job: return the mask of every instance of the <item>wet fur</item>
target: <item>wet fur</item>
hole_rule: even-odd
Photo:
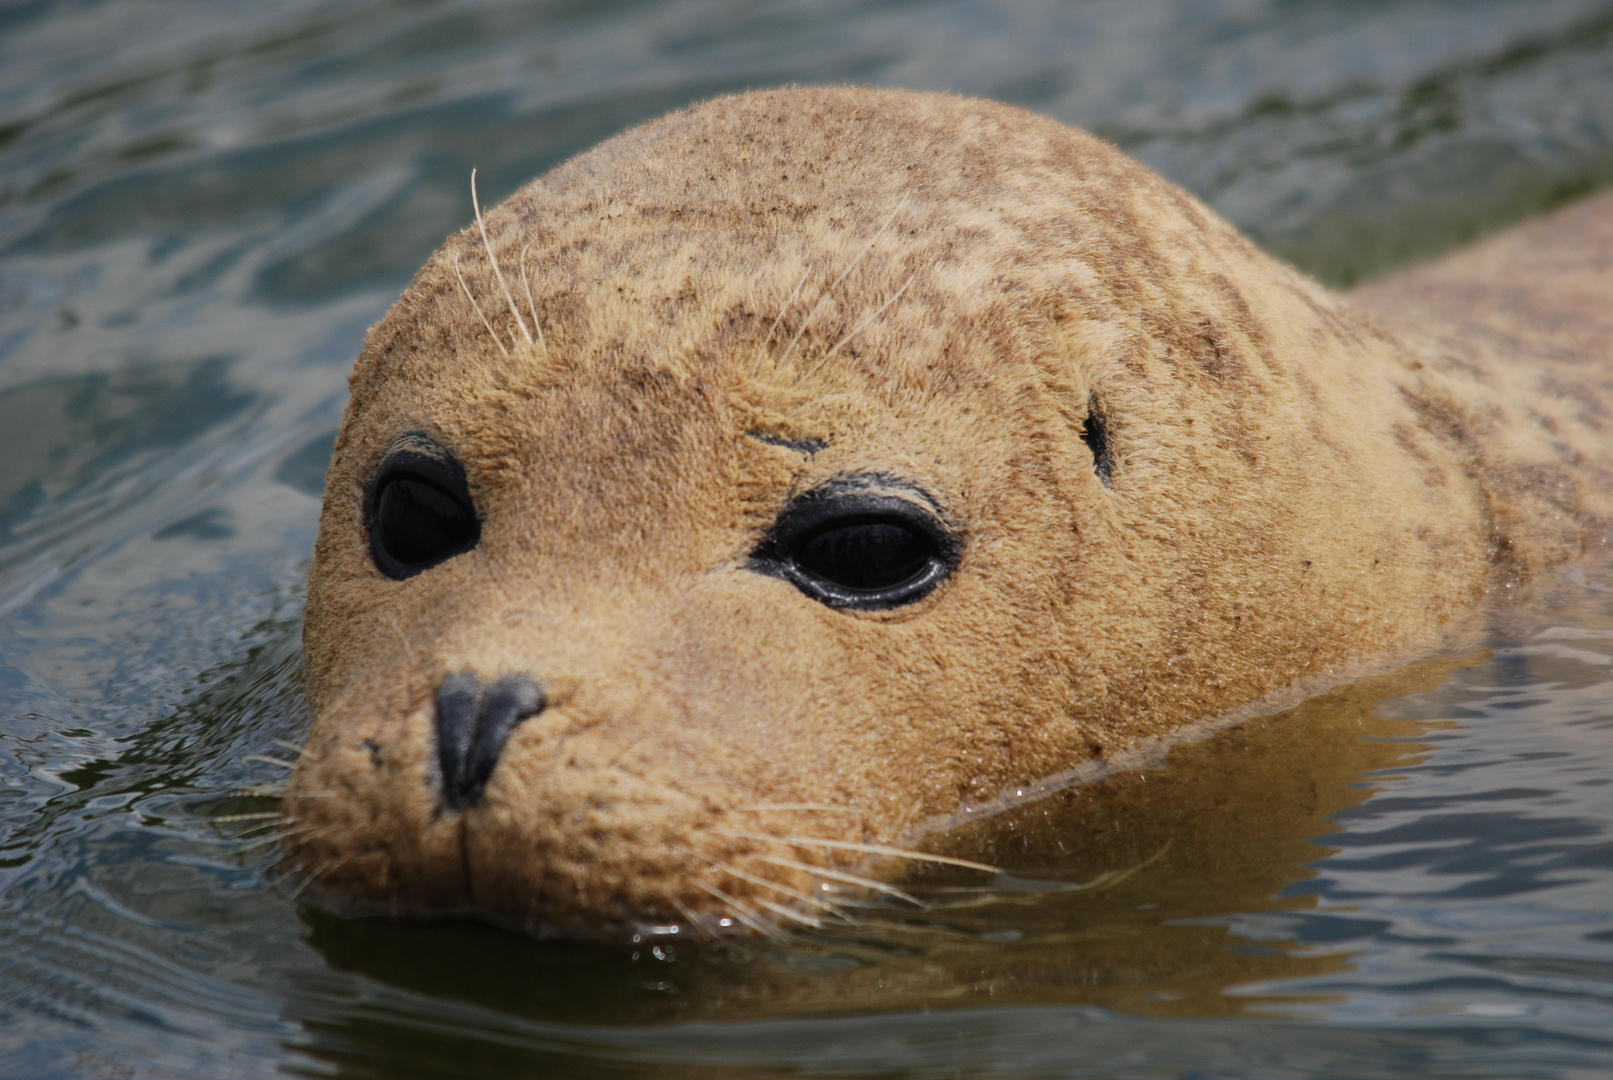
[[[837,915],[821,888],[879,881],[925,830],[1025,785],[1273,695],[1339,680],[1363,662],[1425,650],[1491,589],[1577,554],[1607,514],[1604,337],[1534,367],[1494,329],[1420,319],[1408,301],[1378,320],[1262,254],[1205,207],[1100,141],[1017,108],[949,96],[807,88],[723,98],[631,130],[533,182],[443,245],[365,342],[331,470],[309,589],[304,652],[316,722],[285,799],[287,858],[324,896],[379,911],[472,910],[532,927],[604,928],[673,921],[762,931]],[[899,475],[934,495],[965,545],[953,579],[915,606],[870,614],[832,610],[744,564],[789,495],[845,473]],[[483,524],[480,546],[419,576],[392,582],[371,564],[362,522],[363,489],[388,444],[413,430],[432,434],[464,463]],[[444,676],[463,671],[539,679],[551,708],[516,729],[478,808],[443,811],[432,752],[432,693]]]

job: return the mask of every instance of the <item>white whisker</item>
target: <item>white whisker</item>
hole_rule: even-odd
[[[303,879],[292,891],[289,900],[295,901],[307,887],[315,881],[319,875],[334,864],[338,860],[331,858],[307,875]]]
[[[1081,892],[1106,889],[1119,884],[1162,858],[1171,847],[1171,841],[1167,841],[1160,849],[1151,856],[1128,868],[1106,871],[1087,882],[1074,885],[1063,891]]]
[[[830,902],[759,876],[750,874],[724,861],[702,856],[698,856],[707,859],[715,867],[735,877],[755,885],[775,891],[783,895],[826,911],[853,925],[858,925],[857,920]]]
[[[255,840],[236,849],[239,852],[245,852],[272,843],[314,831],[312,826],[302,825],[279,830],[272,835]]]
[[[547,359],[548,351],[533,297],[527,270],[526,254],[530,246],[530,241],[522,248],[520,259],[523,286],[532,316],[533,328],[537,335],[537,341]]]
[[[288,741],[276,738],[270,740],[272,744],[281,748],[292,752],[300,757],[305,751],[305,747]]]
[[[826,353],[819,363],[825,362],[838,352],[841,348],[856,336],[889,308],[910,286],[916,275],[910,275],[906,282],[883,304],[848,333]]]
[[[456,252],[453,262],[454,270],[464,292],[502,354],[507,358],[509,353],[496,333],[468,286],[459,267],[460,256]]]
[[[953,866],[995,874],[1002,873],[998,868],[974,861],[882,845],[833,840],[813,837],[783,836],[713,828],[710,833],[732,837],[803,846],[812,846],[921,861]]]
[[[894,220],[907,201],[908,195],[905,191],[897,204],[885,221],[876,232],[829,286],[810,311],[778,362],[781,366],[787,360],[824,304],[833,297],[834,292],[871,249]]]
[[[770,343],[783,318],[796,299],[811,273],[810,264],[782,307],[772,324],[761,347],[764,351]]]
[[[473,168],[471,175],[471,190],[473,202],[473,208],[484,246],[496,278],[504,293],[513,316],[523,336],[529,345],[534,344],[534,340],[519,312],[512,293],[505,279],[491,246],[479,204],[476,188],[476,169]]]
[[[703,940],[710,941],[714,940],[714,936],[706,927],[703,920],[685,906],[673,900],[672,904],[684,918],[687,923]]]
[[[802,914],[782,905],[761,897],[753,897],[753,902],[762,906],[782,917],[820,931],[823,927],[822,921],[814,917]]]
[[[232,798],[283,798],[287,785],[283,782],[278,784],[269,784],[255,785],[248,787],[231,789],[225,793]]]
[[[213,822],[223,823],[254,820],[262,820],[272,818],[280,818],[282,815],[280,811],[271,811],[225,815],[216,816],[208,819]]]
[[[809,327],[812,321],[825,304],[832,298],[832,293],[826,291],[808,312],[797,332],[778,361],[779,366],[785,363]]]
[[[244,845],[236,849],[238,853],[242,853],[277,842],[282,839],[282,835],[278,833],[265,837]]]
[[[827,291],[831,293],[842,283],[852,270],[870,250],[895,219],[908,199],[908,193],[904,192],[896,206],[881,226],[829,287]]]
[[[847,872],[777,857],[757,855],[752,857],[759,861],[800,870],[825,878],[860,887],[905,901],[923,909],[928,909],[930,905],[918,898],[893,886]]]
[[[283,768],[289,770],[295,769],[295,764],[281,759],[266,755],[247,755],[241,759],[243,763],[248,762],[259,762]]]
[[[776,928],[767,924],[755,911],[717,887],[696,879],[691,879],[691,883],[714,897],[724,904],[736,919],[755,931],[775,940],[786,940],[786,936]]]

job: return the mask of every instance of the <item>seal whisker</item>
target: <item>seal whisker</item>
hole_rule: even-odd
[[[803,846],[813,846],[922,861],[976,870],[994,874],[1002,873],[1001,869],[982,863],[949,856],[938,855],[884,845],[870,844],[813,837],[781,836],[713,828],[712,833],[726,836]]]
[[[1062,891],[1075,892],[1098,891],[1114,887],[1161,859],[1171,848],[1172,842],[1168,840],[1161,848],[1152,855],[1128,868],[1105,871],[1086,882],[1075,884]]]
[[[345,862],[345,857],[334,857],[321,864],[314,870],[306,874],[293,890],[288,899],[294,902],[305,889],[317,879],[319,875],[323,873],[340,859]]]
[[[831,294],[846,278],[860,261],[870,250],[892,223],[905,204],[908,198],[908,192],[904,191],[898,202],[884,222],[859,252],[847,265],[826,291]]]
[[[282,739],[275,738],[269,741],[274,745],[292,752],[298,756],[302,756],[305,751],[305,747]]]
[[[543,351],[544,357],[548,359],[548,350],[541,326],[541,322],[538,316],[528,276],[526,254],[531,245],[530,241],[521,249],[520,260],[523,286],[532,316],[534,330],[537,336],[537,341]]]
[[[822,307],[832,298],[832,294],[826,291],[808,312],[801,325],[777,363],[781,366],[787,362],[793,350],[799,342]]]
[[[312,826],[303,825],[280,829],[271,835],[257,839],[237,849],[238,852],[244,852],[298,835],[309,834],[317,830]],[[250,835],[251,830],[245,830],[246,835]]]
[[[821,877],[864,888],[908,902],[922,909],[928,909],[930,904],[898,888],[860,875],[783,858],[757,855],[753,857],[759,861],[805,871]]]
[[[282,834],[276,832],[275,834],[257,839],[236,849],[237,853],[242,853],[266,846],[279,840],[282,838]]]
[[[311,881],[316,880],[318,876],[327,874],[344,866],[353,860],[350,854],[337,859],[330,860],[322,867]]]
[[[833,905],[759,877],[750,875],[723,861],[679,847],[683,853],[705,860],[711,868],[756,885],[774,890],[782,894],[832,912],[852,925],[858,925],[854,920],[835,909]],[[783,917],[814,929],[823,929],[821,920],[795,911],[760,896],[751,897],[752,902],[766,908]]]
[[[465,294],[477,312],[487,330],[502,354],[508,359],[509,353],[493,328],[490,322],[469,288],[460,269],[460,255],[456,252],[454,257],[453,264],[456,275]]]
[[[529,345],[534,344],[534,340],[518,310],[514,297],[504,276],[491,246],[480,207],[476,189],[476,168],[471,171],[471,188],[473,208],[483,244],[496,278],[505,296],[512,314],[523,336]]]
[[[778,362],[781,365],[786,362],[817,314],[828,300],[833,298],[833,293],[871,249],[894,220],[907,201],[908,193],[904,192],[886,220],[828,287],[804,319],[800,327]]]
[[[698,916],[684,905],[674,900],[670,903],[680,913],[691,928],[705,941],[709,942],[715,940],[714,936],[705,925],[705,920]]]
[[[242,763],[251,762],[260,762],[290,770],[295,769],[295,764],[281,759],[266,755],[259,755],[255,754],[246,756],[241,759]]]
[[[786,906],[760,897],[754,897],[753,902],[762,906],[784,918],[816,930],[820,930],[824,927],[822,921],[814,917],[794,911]]]
[[[804,286],[811,272],[811,266],[809,265],[785,302],[772,324],[761,346],[764,351],[770,344],[773,337],[784,316],[792,305]]]
[[[229,789],[225,794],[232,798],[282,798],[286,789],[286,782],[281,782],[276,784],[262,784],[239,788]]]
[[[917,274],[909,276],[902,286],[884,303],[871,314],[864,319],[829,350],[819,362],[819,366],[831,358],[843,347],[889,308],[907,289],[912,283]],[[816,365],[804,374],[809,374],[817,369]]]
[[[759,876],[750,874],[724,861],[706,856],[696,856],[705,859],[713,866],[735,877],[761,887],[773,890],[780,894],[828,912],[852,925],[859,925],[858,921],[829,901],[811,895]]]
[[[280,810],[270,811],[224,815],[216,816],[208,819],[213,822],[221,823],[255,820],[262,820],[272,818],[279,818],[283,815]]]
[[[748,927],[765,936],[781,941],[786,940],[786,936],[776,927],[769,924],[757,913],[742,902],[717,887],[696,879],[691,879],[693,884],[722,902],[736,919]]]

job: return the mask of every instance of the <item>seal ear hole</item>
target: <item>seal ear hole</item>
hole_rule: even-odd
[[[1094,472],[1106,488],[1111,485],[1114,467],[1109,436],[1109,425],[1095,395],[1089,395],[1087,417],[1082,426],[1081,437],[1094,455]]]
[[[481,530],[463,468],[444,449],[423,436],[413,435],[402,441],[384,459],[371,484],[366,498],[365,521],[373,561],[383,574],[395,580],[403,580],[477,546]]]
[[[751,557],[749,569],[792,582],[803,594],[830,607],[857,610],[881,610],[907,605],[925,597],[952,573],[958,563],[959,545],[941,522],[924,508],[904,497],[861,490],[842,481],[793,499]]]

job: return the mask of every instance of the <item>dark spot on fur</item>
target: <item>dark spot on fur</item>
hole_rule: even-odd
[[[1218,382],[1225,383],[1242,377],[1244,373],[1241,360],[1232,346],[1224,329],[1217,321],[1207,315],[1200,315],[1187,342],[1195,361],[1200,368]]]
[[[808,455],[814,455],[827,447],[827,441],[814,438],[794,438],[762,432],[747,432],[749,437],[768,445],[780,447]]]
[[[1081,437],[1094,455],[1094,471],[1105,487],[1110,487],[1114,468],[1108,421],[1099,406],[1096,395],[1089,396],[1087,417],[1082,426]]]

